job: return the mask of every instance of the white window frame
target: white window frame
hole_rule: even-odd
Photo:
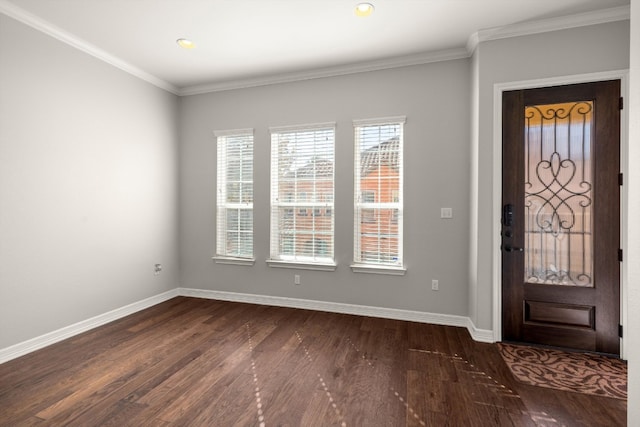
[[[403,195],[404,171],[403,156],[405,116],[390,117],[358,120],[353,120],[354,132],[354,244],[353,262],[351,266],[353,272],[396,275],[403,275],[407,272],[403,254],[403,221],[404,199]],[[369,126],[383,126],[386,125],[400,125],[399,142],[399,189],[393,192],[393,197],[398,199],[391,202],[385,202],[375,201],[371,203],[362,201],[363,191],[361,187],[361,164],[360,129]],[[377,211],[384,209],[397,209],[397,215],[392,218],[397,221],[398,262],[380,263],[365,262],[361,258],[361,239],[365,234],[361,232],[361,210],[370,209],[374,211],[374,223],[378,219]],[[388,237],[379,232],[376,237]],[[379,145],[386,141],[378,141]]]
[[[337,266],[335,260],[335,209],[334,204],[335,182],[335,122],[289,126],[270,127],[271,139],[271,196],[270,249],[270,258],[266,261],[270,267],[278,267],[313,270],[334,271]],[[333,134],[333,150],[332,193],[322,200],[313,201],[305,200],[300,203],[293,200],[279,200],[279,187],[278,152],[279,148],[278,143],[280,135],[288,133],[318,131],[320,130],[331,130]],[[330,257],[310,257],[296,254],[292,255],[279,253],[280,232],[278,222],[278,212],[280,208],[292,209],[295,221],[301,210],[305,210],[305,218],[311,220],[320,219],[324,216],[313,216],[314,209],[320,209],[324,212],[331,212],[331,238]],[[310,199],[303,190],[300,195],[306,195],[305,199]],[[315,237],[315,230],[310,234]]]
[[[240,201],[237,203],[231,203],[227,202],[227,172],[229,164],[229,159],[227,153],[227,138],[232,137],[250,137],[251,151],[251,162],[254,162],[254,133],[253,129],[238,129],[234,130],[229,130],[215,131],[217,150],[216,227],[216,255],[212,258],[215,262],[220,264],[253,265],[255,261],[254,254],[254,227],[250,230],[251,236],[251,254],[233,253],[228,253],[226,245],[227,225],[226,226],[227,213],[227,209],[235,209],[250,210],[253,218],[253,196],[250,201]],[[244,176],[241,182],[254,184],[253,174],[248,181]],[[239,216],[238,223],[241,220]]]

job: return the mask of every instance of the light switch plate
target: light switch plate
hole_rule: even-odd
[[[445,219],[449,219],[453,218],[453,212],[452,208],[441,208],[441,218]]]

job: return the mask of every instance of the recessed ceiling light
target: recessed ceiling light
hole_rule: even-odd
[[[355,9],[355,14],[360,17],[365,17],[369,16],[373,13],[374,9],[374,6],[370,3],[364,3],[364,2],[358,4]]]
[[[185,49],[191,49],[195,48],[195,46],[194,42],[188,39],[182,38],[181,38],[176,41],[176,42],[179,46]]]

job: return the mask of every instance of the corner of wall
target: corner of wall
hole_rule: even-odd
[[[87,331],[161,303],[178,296],[178,288],[156,295],[119,308],[56,330],[34,338],[19,343],[0,350],[0,364],[1,364],[27,354]]]

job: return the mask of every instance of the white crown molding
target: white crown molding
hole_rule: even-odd
[[[77,49],[97,58],[136,77],[173,94],[178,95],[180,90],[175,86],[153,75],[148,73],[80,38],[24,10],[5,0],[0,0],[0,13],[4,14],[20,22],[46,34]]]
[[[241,79],[215,83],[184,87],[179,90],[179,96],[185,96],[267,85],[366,72],[466,58],[471,56],[480,42],[536,34],[630,19],[630,5],[565,16],[520,23],[478,31],[470,35],[465,48],[457,48],[400,57],[389,58],[380,60],[298,72],[286,73],[254,78]]]
[[[178,296],[178,289],[174,289],[163,293],[125,306],[59,329],[43,335],[34,338],[0,350],[0,364],[40,349],[89,330],[153,306]]]
[[[479,32],[473,32],[469,37],[466,44],[466,49],[467,53],[470,57],[474,52],[480,42],[480,39]]]
[[[470,318],[463,316],[451,315],[377,307],[311,300],[283,297],[228,292],[188,288],[179,288],[178,292],[180,296],[192,297],[272,306],[294,308],[337,313],[383,318],[432,324],[461,327],[466,327],[473,339],[477,341],[490,343],[495,342],[493,338],[493,331],[477,329]]]
[[[179,88],[91,44],[16,6],[7,0],[0,0],[0,12],[124,71],[173,94],[181,96],[195,95],[221,91],[292,82],[410,66],[466,58],[472,55],[480,42],[521,36],[630,19],[630,9],[629,5],[578,14],[520,23],[478,31],[470,35],[464,48],[457,48],[351,64],[250,78],[244,78]]]
[[[262,77],[240,79],[214,83],[184,87],[179,90],[179,96],[197,95],[214,92],[292,82],[351,74],[389,69],[465,58],[469,56],[465,48],[457,48],[432,52],[428,52],[406,56],[389,58],[378,60],[317,69],[271,75]]]
[[[630,5],[616,7],[570,15],[513,24],[505,26],[481,30],[470,35],[466,46],[469,56],[473,53],[480,42],[530,35],[573,28],[594,25],[630,19]]]

